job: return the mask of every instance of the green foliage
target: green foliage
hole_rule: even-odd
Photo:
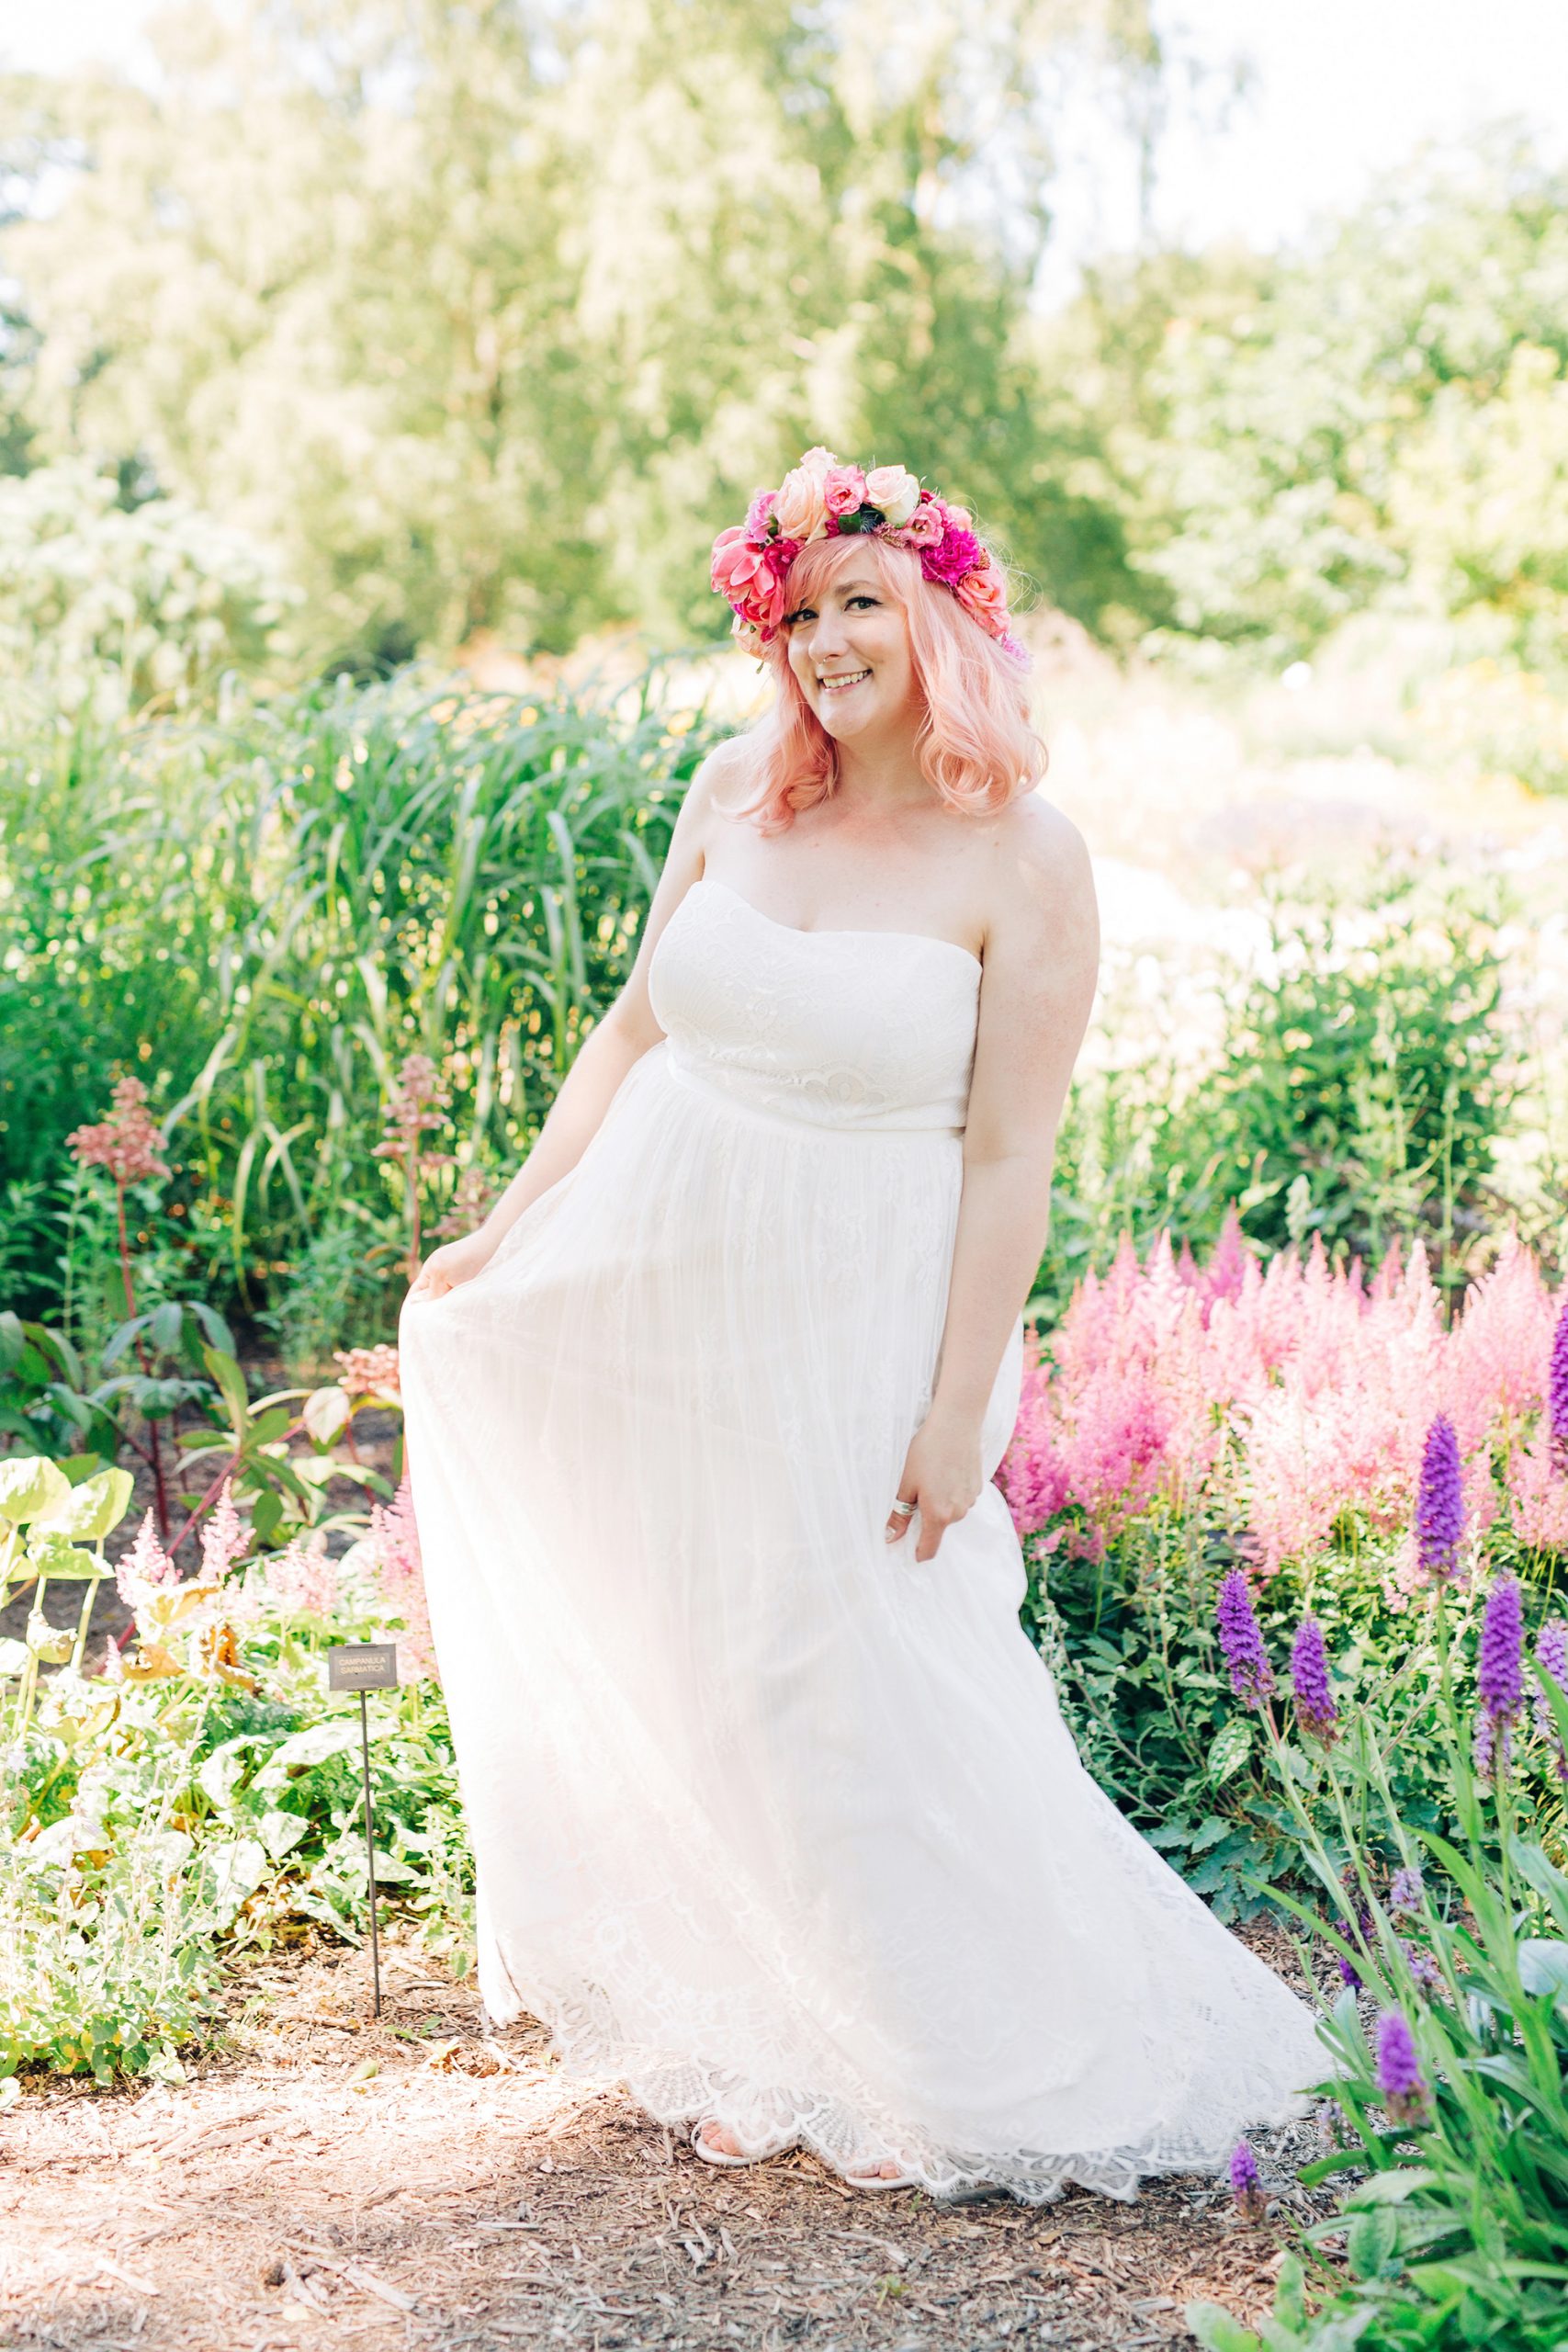
[[[12,1718],[0,1767],[0,2080],[21,2071],[180,2075],[179,2048],[205,2038],[220,2010],[221,1953],[243,1943],[265,1945],[308,1923],[355,1942],[366,1928],[367,1896],[357,1702],[327,1691],[324,1641],[386,1638],[398,1613],[366,1563],[345,1558],[332,1580],[335,1597],[331,1624],[275,1590],[261,1568],[226,1585],[214,1577],[139,1591],[137,1651],[96,1679],[83,1675],[81,1642],[35,1685],[36,1665],[21,1669],[37,1708]],[[415,1681],[369,1702],[378,1886],[433,1947],[464,1957],[468,1878],[450,1738],[438,1690]],[[123,1514],[130,1481],[118,1470],[73,1486],[59,1464],[0,1461],[0,1529],[7,1559],[45,1528],[90,1543],[101,1575],[103,1537]]]
[[[1467,1763],[1467,1728],[1453,1689],[1447,1595],[1437,1593],[1424,1636],[1439,1660],[1439,1691],[1433,1706],[1450,1755],[1448,1831],[1416,1834],[1401,1817],[1381,1724],[1360,1712],[1342,1749],[1310,1770],[1275,1736],[1272,1756],[1307,1864],[1334,1905],[1359,1909],[1360,1925],[1342,1920],[1331,1939],[1362,1981],[1368,2011],[1403,2016],[1411,2032],[1420,2083],[1400,2112],[1379,2083],[1368,2018],[1347,1990],[1325,2030],[1335,2071],[1323,2086],[1337,2104],[1337,2151],[1303,2171],[1306,2184],[1348,2178],[1344,2211],[1305,2233],[1323,2305],[1308,2317],[1300,2265],[1282,2277],[1273,2318],[1256,2335],[1215,2306],[1191,2306],[1188,2324],[1213,2352],[1332,2352],[1356,2343],[1385,2352],[1490,2344],[1513,2352],[1560,2352],[1568,2257],[1568,1880],[1525,1826],[1506,1772],[1495,1789],[1477,1783]],[[1372,1857],[1381,1841],[1409,1872],[1425,1863],[1418,1900],[1393,1912],[1386,1873]],[[1568,1697],[1538,1668],[1560,1740],[1568,1737]],[[1318,1832],[1308,1793],[1327,1797],[1337,1826],[1332,1845]],[[1342,2238],[1349,2278],[1315,2251]]]
[[[1461,1283],[1472,1238],[1496,1224],[1494,1158],[1516,1097],[1520,1050],[1502,1001],[1500,930],[1507,910],[1500,887],[1388,860],[1370,869],[1354,892],[1304,874],[1265,881],[1268,940],[1244,965],[1216,958],[1212,987],[1221,1009],[1213,1041],[1173,1084],[1168,1041],[1161,1035],[1077,1077],[1059,1139],[1053,1235],[1040,1280],[1042,1297],[1060,1304],[1083,1271],[1106,1261],[1125,1232],[1143,1245],[1162,1226],[1197,1250],[1213,1242],[1233,1202],[1247,1236],[1269,1250],[1321,1237],[1333,1260],[1378,1260],[1392,1242],[1427,1241],[1440,1283]],[[1114,1006],[1111,1034],[1137,1034],[1132,1007]]]
[[[1022,1622],[1049,1664],[1086,1765],[1128,1816],[1224,1919],[1244,1918],[1268,1906],[1267,1882],[1300,1876],[1298,1823],[1280,1799],[1263,1727],[1235,1702],[1213,1629],[1217,1582],[1238,1557],[1232,1539],[1172,1510],[1136,1521],[1101,1562],[1068,1558],[1037,1537],[1024,1544],[1030,1579]],[[1338,1557],[1278,1572],[1258,1589],[1257,1612],[1275,1655],[1283,1653],[1308,1606],[1318,1617],[1349,1698],[1365,1705],[1377,1723],[1402,1818],[1416,1829],[1435,1828],[1443,1817],[1450,1768],[1450,1738],[1440,1710],[1438,1660],[1430,1646],[1413,1642],[1406,1616],[1390,1605],[1382,1588],[1393,1546],[1364,1536]]]
[[[1562,176],[1504,137],[1482,153],[1407,174],[1302,249],[1270,259],[1166,257],[1102,282],[1065,333],[1098,359],[1100,415],[1126,490],[1134,565],[1157,584],[1176,631],[1256,647],[1276,662],[1306,653],[1347,615],[1371,602],[1472,617],[1483,626],[1475,651],[1509,650],[1526,664],[1559,671],[1564,572],[1562,514],[1568,268]]]
[[[408,679],[355,690],[347,681],[235,717],[231,727],[152,727],[118,741],[82,739],[74,763],[19,753],[0,770],[0,863],[12,929],[0,1032],[0,1181],[58,1182],[64,1135],[100,1114],[111,1069],[133,1068],[153,1086],[177,1165],[164,1289],[256,1306],[301,1281],[296,1324],[319,1329],[331,1234],[358,1233],[362,1263],[383,1287],[401,1255],[404,1200],[376,1149],[401,1058],[423,1049],[442,1067],[458,1131],[479,1161],[511,1168],[537,1131],[582,1035],[625,980],[683,786],[717,730],[663,707],[657,672],[637,690],[607,699],[469,697]],[[62,1298],[62,1281],[46,1262],[15,1306],[49,1315]]]

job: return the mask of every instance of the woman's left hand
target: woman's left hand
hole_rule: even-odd
[[[897,1493],[897,1500],[916,1503],[920,1526],[914,1555],[919,1563],[934,1557],[947,1528],[966,1515],[981,1494],[980,1427],[933,1408],[922,1423],[908,1449]],[[915,1521],[902,1513],[890,1510],[884,1532],[889,1544],[902,1539]]]

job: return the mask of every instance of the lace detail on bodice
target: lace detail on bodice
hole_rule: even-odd
[[[710,1087],[751,1111],[792,1123],[848,1130],[963,1133],[973,1069],[982,967],[967,949],[931,934],[841,930],[803,931],[767,916],[716,878],[704,876],[687,891],[657,944],[649,975],[651,1007],[668,1039],[671,1068],[685,1082]]]

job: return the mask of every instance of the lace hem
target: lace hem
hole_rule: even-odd
[[[1128,2146],[1066,2153],[1017,2149],[1002,2152],[951,2147],[871,2108],[852,2109],[841,2099],[760,2086],[700,2059],[637,2048],[616,2031],[603,1997],[518,1996],[499,2011],[487,1994],[485,2005],[492,2023],[502,2028],[526,2014],[546,2027],[562,2076],[581,2084],[620,2083],[659,2126],[680,2129],[710,2118],[729,2132],[744,2154],[759,2159],[802,2147],[845,2180],[890,2160],[937,2201],[960,2201],[978,2192],[1003,2191],[1029,2205],[1054,2202],[1072,2185],[1120,2202],[1134,2202],[1145,2181],[1160,2176],[1224,2174],[1236,2142],[1245,2132],[1285,2128],[1312,2113],[1314,2097],[1259,2072],[1251,2097],[1231,2115],[1211,2114],[1201,2129],[1171,2129]]]

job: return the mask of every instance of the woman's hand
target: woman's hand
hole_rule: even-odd
[[[980,1423],[933,1406],[910,1444],[899,1484],[897,1500],[917,1504],[920,1525],[914,1558],[923,1563],[935,1555],[947,1528],[966,1515],[981,1494]],[[889,1543],[901,1539],[914,1522],[901,1512],[890,1511],[884,1533]]]
[[[439,1298],[476,1276],[489,1261],[495,1247],[479,1231],[437,1247],[425,1260],[407,1295],[407,1303]]]

